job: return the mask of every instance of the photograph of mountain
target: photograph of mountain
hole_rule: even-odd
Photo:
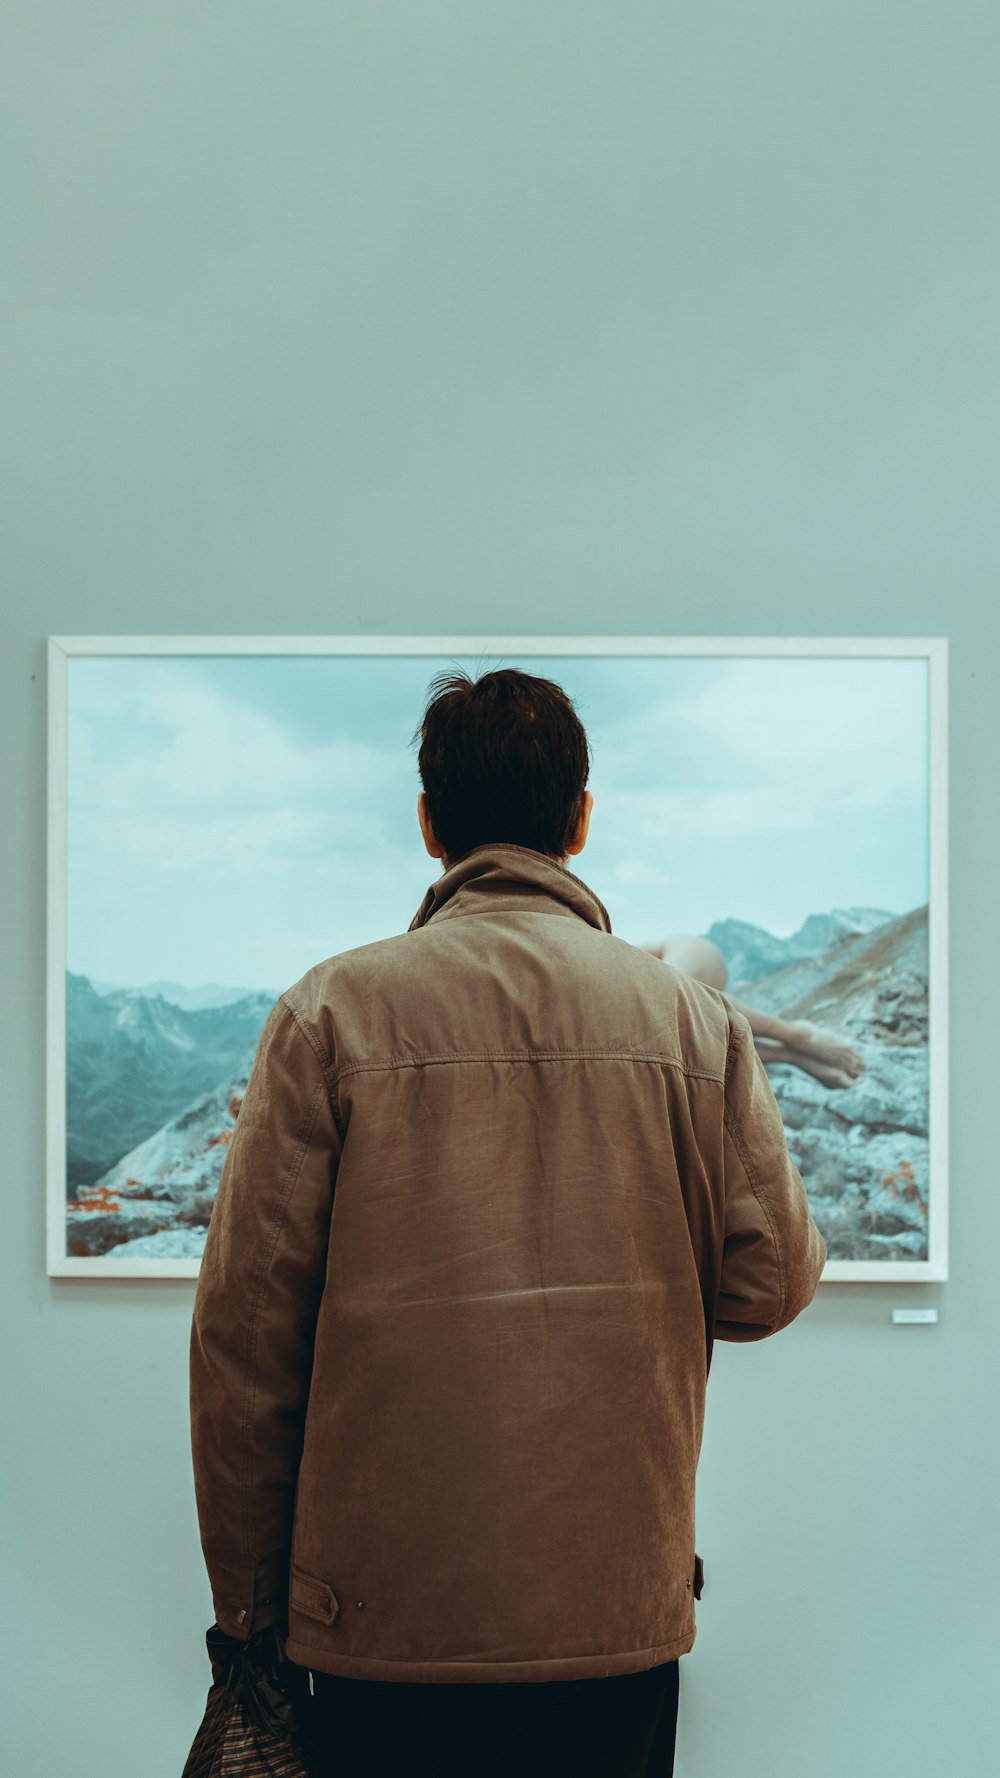
[[[65,983],[57,1024],[62,1119],[50,1153],[50,1195],[58,1166],[59,1247],[49,1269],[139,1275],[194,1274],[261,1028],[279,993],[324,956],[404,931],[438,869],[421,847],[415,808],[419,784],[411,741],[429,679],[444,666],[517,665],[559,680],[573,698],[592,742],[594,819],[576,870],[607,906],[614,934],[670,959],[671,934],[696,934],[713,946],[724,967],[722,992],[749,1016],[815,1216],[830,1247],[829,1275],[918,1277],[931,1258],[932,1203],[941,1240],[944,1184],[932,1162],[931,903],[929,664],[925,655],[729,655],[637,654],[424,654],[381,654],[70,654],[65,664],[65,945],[49,952]]]
[[[96,991],[86,977],[68,974],[66,1004],[67,1058],[66,1180],[67,1198],[67,1249],[74,1256],[106,1254],[128,1241],[132,1255],[156,1253],[177,1257],[200,1256],[214,1191],[259,1034],[277,994],[244,993],[234,1000],[189,1010],[167,996],[180,993],[189,1001],[203,998],[165,983],[142,989]],[[135,1247],[140,1238],[155,1245]],[[206,1125],[201,1156],[202,1122]]]
[[[928,1252],[929,1158],[928,1115],[928,910],[926,905],[898,917],[876,909],[854,908],[811,917],[786,948],[787,962],[777,962],[759,942],[769,935],[742,931],[737,922],[727,922],[709,933],[731,964],[727,994],[786,1020],[811,1020],[850,1039],[864,1066],[846,1090],[834,1090],[803,1066],[764,1061],[781,1112],[789,1149],[807,1185],[811,1208],[834,1258],[851,1261],[925,1259]]]

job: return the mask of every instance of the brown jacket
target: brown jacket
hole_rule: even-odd
[[[493,843],[469,852],[432,884],[407,933],[332,956],[280,997],[265,1026],[214,1206],[194,1304],[190,1354],[192,1451],[201,1536],[219,1627],[239,1639],[288,1614],[287,1655],[312,1670],[392,1681],[547,1681],[626,1673],[674,1659],[692,1648],[702,1566],[695,1553],[694,1496],[712,1339],[759,1340],[788,1325],[812,1299],[826,1258],[747,1020],[722,995],[612,934],[607,910],[581,879],[532,849]]]

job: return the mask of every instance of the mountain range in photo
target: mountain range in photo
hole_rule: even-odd
[[[897,915],[865,907],[811,915],[786,939],[734,918],[712,924],[707,933],[728,962],[727,995],[762,1012],[813,1022],[854,1046],[866,1067],[850,1087],[831,1087],[790,1063],[766,1063],[792,1154],[807,1187],[813,1213],[835,1260],[914,1260],[928,1257],[928,908]],[[259,1036],[278,993],[208,985],[192,988],[162,980],[130,989],[67,974],[67,1254],[76,1257],[198,1259]]]

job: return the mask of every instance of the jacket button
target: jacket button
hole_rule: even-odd
[[[692,1581],[689,1577],[685,1581],[685,1586],[689,1591],[692,1585]]]
[[[244,1623],[247,1613],[245,1608],[240,1610],[236,1614],[236,1622],[240,1624]]]
[[[359,1599],[356,1603],[358,1609],[364,1609],[364,1601]]]

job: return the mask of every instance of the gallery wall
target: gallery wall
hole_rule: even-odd
[[[21,1778],[177,1778],[204,1704],[211,1605],[197,1537],[188,1443],[186,1362],[194,1281],[48,1279],[44,1247],[45,639],[49,634],[948,635],[951,648],[951,1278],[941,1285],[824,1285],[802,1319],[769,1342],[715,1349],[697,1498],[705,1581],[696,1646],[682,1661],[677,1770],[685,1778],[886,1778],[987,1777],[997,1769],[998,1422],[991,1252],[1000,1239],[994,1127],[998,703],[998,109],[999,14],[977,0],[726,4],[360,3],[11,0],[2,18],[6,197],[1,405],[5,430],[0,727],[4,749],[2,1096],[8,1229],[2,1245],[6,1753]],[[938,1308],[936,1326],[893,1326],[894,1306]]]

